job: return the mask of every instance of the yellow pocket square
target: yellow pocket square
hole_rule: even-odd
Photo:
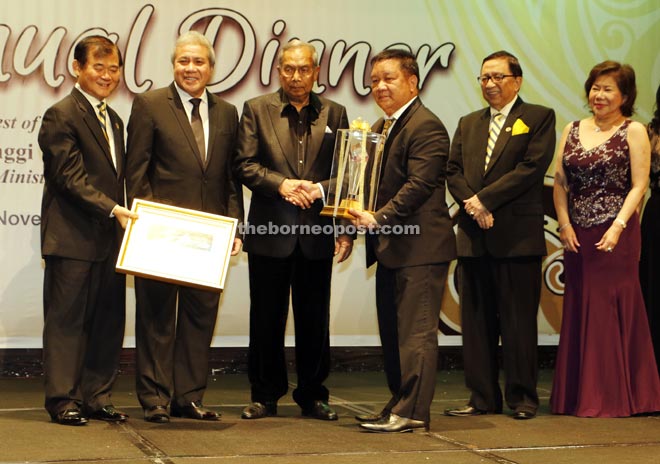
[[[516,120],[513,125],[512,130],[512,136],[528,133],[530,129],[529,128],[521,119],[516,119]]]

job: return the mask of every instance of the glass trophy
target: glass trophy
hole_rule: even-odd
[[[358,120],[352,123],[350,129],[341,129],[337,131],[329,186],[326,195],[326,203],[320,215],[348,219],[354,219],[347,210],[352,209],[374,213],[376,208],[376,202],[381,170],[383,151],[386,139],[384,135],[378,133],[370,132],[368,123]]]

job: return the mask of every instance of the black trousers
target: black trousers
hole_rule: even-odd
[[[298,246],[292,255],[284,258],[275,258],[248,253],[250,293],[250,335],[248,368],[252,401],[265,402],[277,402],[288,390],[287,369],[284,348],[284,343],[290,296],[293,309],[295,337],[296,370],[298,383],[292,397],[304,409],[308,409],[315,400],[328,401],[329,392],[323,384],[328,377],[330,361],[329,340],[329,316],[332,258],[316,260],[306,259]]]
[[[208,374],[209,350],[213,335],[218,311],[219,293],[142,278],[135,277],[136,306],[136,391],[140,402],[144,409],[158,405],[166,406],[172,401],[181,406],[193,402],[202,402],[207,384]]]
[[[504,398],[510,409],[520,408],[536,412],[539,402],[536,386],[538,376],[537,353],[537,315],[541,289],[541,257],[527,257],[499,259],[486,256],[477,258],[459,258],[458,271],[465,377],[466,385],[471,391],[470,404],[479,409],[498,413],[502,411],[502,394],[499,384],[498,344],[501,339],[505,387]]]
[[[98,262],[85,261],[49,256],[45,257],[45,268],[43,297],[44,315],[43,344],[43,358],[45,378],[45,406],[51,417],[66,409],[82,406],[86,411],[94,411],[110,404],[112,387],[117,375],[125,325],[125,276],[115,272],[116,255],[111,255],[106,260]]]
[[[438,322],[449,265],[445,263],[390,269],[378,263],[376,274],[376,297],[379,329],[384,358],[385,372],[392,397],[385,410],[407,418],[429,422],[430,418],[430,408],[434,393],[436,379],[438,348]]]

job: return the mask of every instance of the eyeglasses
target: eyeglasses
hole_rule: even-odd
[[[501,74],[494,74],[492,75],[488,74],[480,76],[477,76],[477,80],[481,85],[485,85],[487,84],[489,80],[491,80],[495,83],[498,84],[502,82],[504,78],[509,77],[518,77],[515,75],[511,75],[513,74],[508,75],[499,73]]]
[[[305,78],[311,76],[315,68],[308,66],[304,66],[298,67],[286,65],[282,67],[281,66],[280,71],[282,75],[289,78],[294,76],[297,71],[301,77]]]

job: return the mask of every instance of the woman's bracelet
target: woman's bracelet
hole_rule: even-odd
[[[567,223],[563,225],[559,226],[557,230],[560,232],[567,227],[571,225],[570,221],[569,223]]]
[[[627,223],[618,217],[614,219],[614,222],[618,224],[624,229],[627,227]]]

